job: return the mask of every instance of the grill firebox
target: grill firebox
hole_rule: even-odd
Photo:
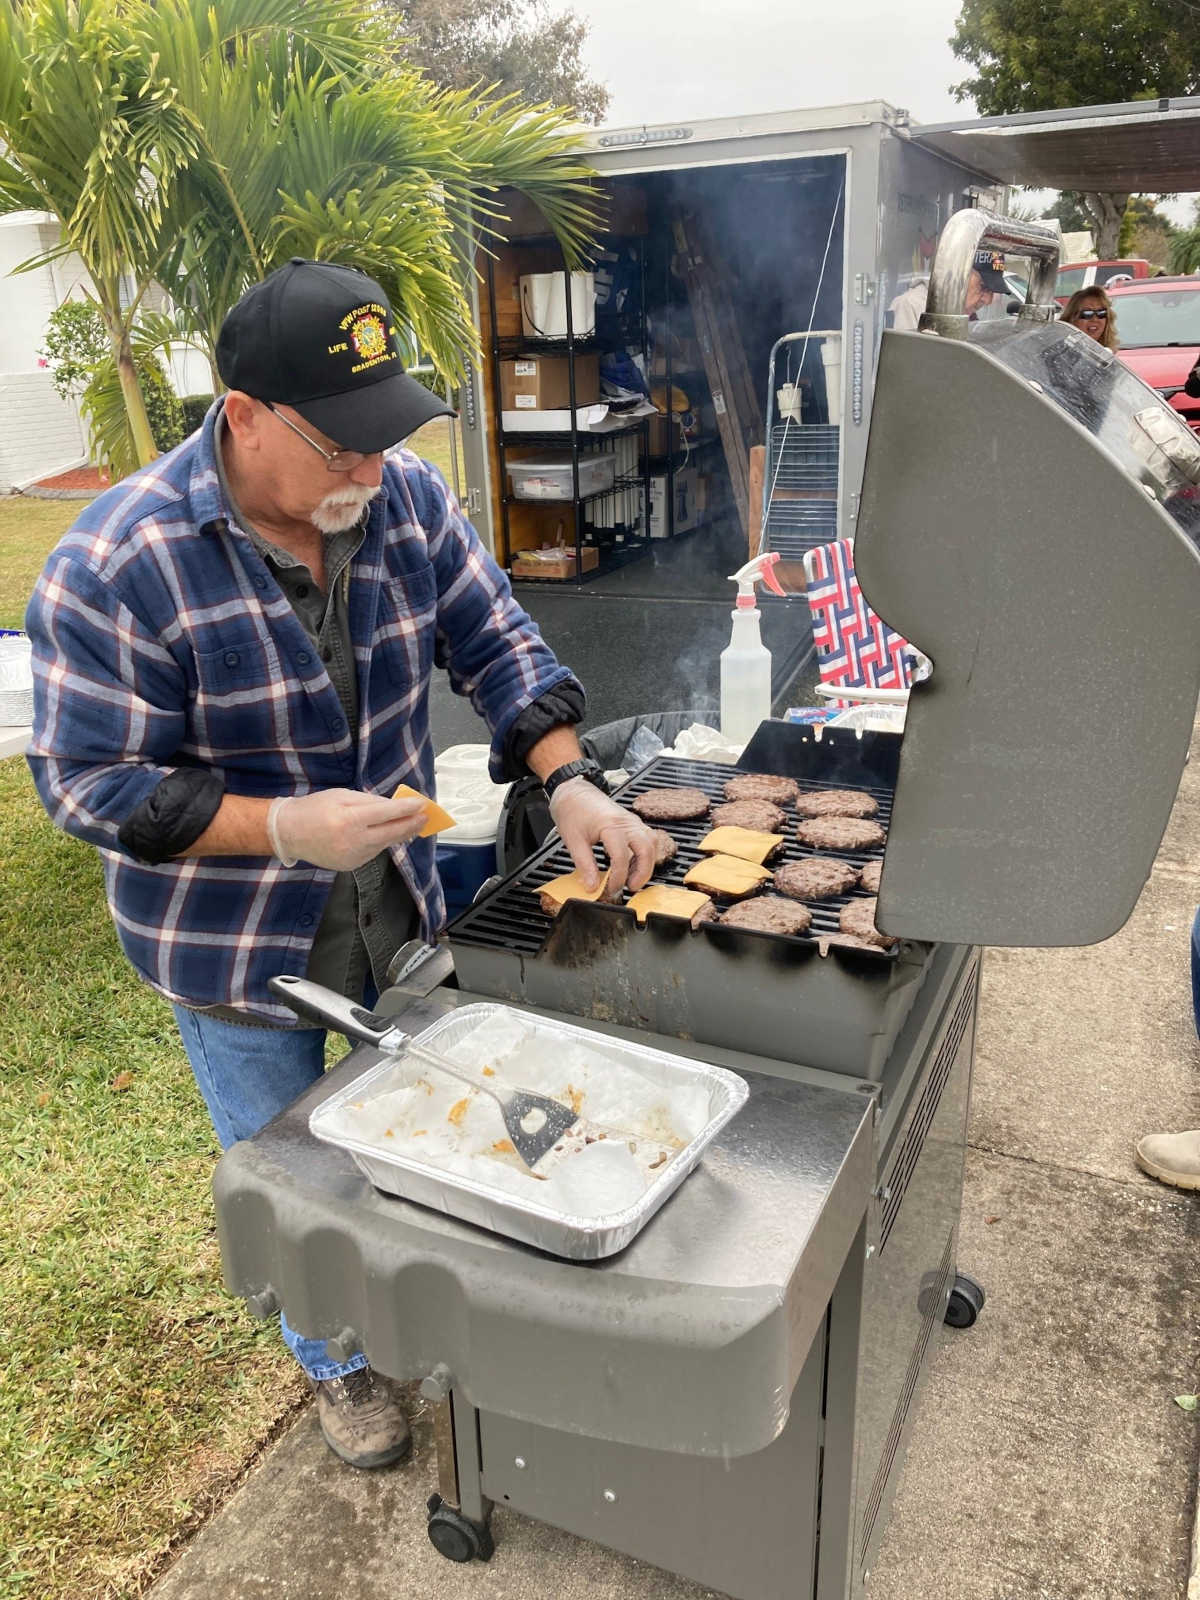
[[[822,938],[837,932],[840,907],[863,892],[808,903],[815,919],[810,934],[792,937],[707,925],[694,930],[676,919],[651,916],[642,928],[626,908],[570,901],[556,919],[542,913],[537,893],[544,882],[572,867],[566,849],[554,839],[450,925],[448,936],[461,986],[477,993],[681,1038],[696,1039],[793,1063],[878,1078],[926,972],[934,945],[903,941],[886,953],[831,945],[821,954]],[[901,740],[895,734],[826,730],[778,723],[763,725],[738,766],[657,757],[615,796],[626,807],[647,788],[696,786],[720,803],[728,779],[741,771],[786,775],[806,785],[858,788],[874,795],[885,827],[890,815]],[[669,826],[680,848],[676,859],[654,875],[654,882],[681,883],[712,823],[706,820]],[[794,813],[785,823],[784,861],[833,854],[861,865],[883,852],[818,852],[796,841]]]

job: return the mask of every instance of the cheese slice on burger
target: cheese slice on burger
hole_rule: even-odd
[[[785,841],[783,835],[757,831],[736,826],[724,825],[711,830],[700,843],[698,847],[702,852],[731,856],[759,865],[775,854]]]
[[[707,895],[673,886],[650,884],[631,896],[627,903],[628,907],[634,911],[639,924],[644,924],[649,913],[683,919],[695,924],[697,918],[712,902]]]
[[[753,892],[773,876],[770,870],[738,858],[726,855],[715,855],[696,863],[685,875],[683,883],[704,893],[725,898],[741,898]]]
[[[595,902],[604,899],[608,884],[608,872],[602,873],[598,887],[591,889],[585,887],[580,873],[576,870],[550,880],[538,889],[542,911],[556,917],[566,902],[573,899]]]

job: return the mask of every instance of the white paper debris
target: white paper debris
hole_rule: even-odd
[[[499,1106],[491,1097],[425,1064],[401,1059],[368,1090],[369,1098],[348,1102],[329,1122],[329,1132],[493,1186],[568,1215],[593,1219],[621,1212],[638,1201],[667,1159],[701,1133],[711,1114],[709,1092],[701,1084],[663,1085],[604,1050],[602,1042],[587,1045],[537,1027],[535,1020],[510,1012],[492,1016],[441,1052],[486,1077],[495,1076],[499,1089],[521,1087],[570,1103],[587,1125],[582,1133],[571,1133],[532,1175],[510,1144]]]

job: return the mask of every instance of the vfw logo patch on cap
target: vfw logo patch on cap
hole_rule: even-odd
[[[330,346],[330,355],[348,347],[359,359],[351,368],[351,372],[356,374],[382,363],[397,360],[398,356],[392,347],[387,308],[379,303],[369,303],[356,308],[340,320],[339,328],[346,338],[346,344]]]

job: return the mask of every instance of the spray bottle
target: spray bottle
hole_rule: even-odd
[[[773,570],[780,557],[777,551],[756,556],[730,578],[738,584],[736,608],[731,614],[733,623],[731,642],[720,656],[720,711],[721,733],[730,742],[744,745],[749,742],[760,723],[771,716],[771,655],[761,642],[760,627],[761,614],[756,604],[755,585],[761,581],[779,596],[785,595]]]

